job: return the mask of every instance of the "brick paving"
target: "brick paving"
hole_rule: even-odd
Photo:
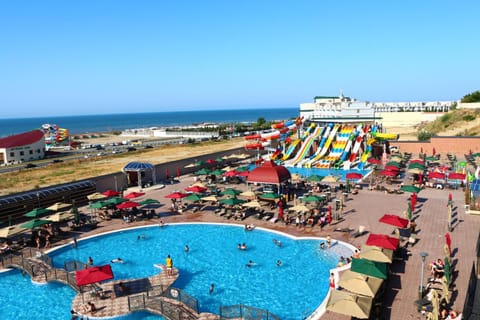
[[[443,256],[444,236],[447,231],[447,204],[448,194],[452,192],[454,204],[452,240],[453,254],[453,264],[457,272],[452,289],[452,303],[455,310],[462,310],[471,267],[475,256],[475,247],[480,225],[480,217],[465,214],[464,203],[464,194],[462,190],[448,190],[424,189],[419,194],[414,215],[418,230],[417,243],[410,248],[412,255],[404,262],[393,262],[391,269],[393,274],[389,276],[383,307],[383,315],[385,319],[422,319],[421,314],[417,312],[414,302],[417,298],[420,284],[421,263],[420,252],[425,252],[429,254],[426,265],[435,259]],[[194,182],[193,176],[183,176],[178,183],[161,188],[155,186],[145,190],[148,198],[154,198],[165,204],[157,210],[164,223],[191,222],[252,223],[258,226],[280,231],[297,236],[325,236],[330,234],[332,238],[344,241],[358,247],[365,243],[368,234],[357,238],[351,237],[349,233],[333,231],[337,228],[347,228],[356,229],[362,224],[368,232],[388,234],[392,233],[393,227],[377,222],[384,213],[402,214],[407,208],[409,194],[387,194],[383,192],[361,189],[357,195],[350,195],[345,204],[343,220],[338,224],[325,227],[322,231],[318,226],[311,228],[301,228],[249,218],[241,222],[230,220],[220,217],[209,211],[186,212],[176,215],[168,214],[169,200],[164,198],[166,194],[183,189]],[[80,236],[82,237],[116,229],[158,223],[158,220],[140,221],[126,224],[117,219],[101,222],[98,228]],[[350,318],[327,311],[320,319],[348,319]],[[429,275],[429,271],[425,266],[425,280]],[[89,209],[84,209],[87,214]],[[245,187],[237,185],[235,187]]]

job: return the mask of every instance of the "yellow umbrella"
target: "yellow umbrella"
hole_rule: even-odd
[[[311,209],[302,204],[303,205],[297,205],[293,207],[288,208],[289,211],[302,212],[309,212]]]
[[[258,208],[262,207],[261,206],[261,204],[256,200],[252,200],[254,201],[247,202],[242,204],[243,207]]]
[[[0,238],[8,238],[15,235],[20,233],[24,231],[24,229],[19,227],[20,226],[8,226],[10,227],[5,227],[1,229],[0,230]]]
[[[337,177],[332,175],[329,175],[325,177],[322,181],[323,182],[327,182],[331,183],[339,181],[338,180],[338,178]]]
[[[438,294],[436,290],[432,290],[432,297],[431,301],[432,307],[431,315],[430,319],[433,320],[438,320],[439,318],[440,313],[439,304],[439,299]]]
[[[257,194],[255,192],[251,191],[245,191],[239,194],[239,196],[240,196],[248,198],[256,198]]]
[[[202,197],[201,200],[206,201],[218,202],[218,198],[215,196],[211,195],[211,196]]]
[[[296,174],[292,174],[291,177],[292,182],[297,182],[301,180],[302,180],[302,176],[300,174],[294,173]]]
[[[372,302],[372,298],[370,297],[352,294],[345,291],[332,290],[330,296],[328,300],[326,309],[333,312],[361,319],[367,319],[369,318]]]
[[[57,202],[50,206],[46,208],[46,209],[54,211],[60,211],[64,209],[70,208],[72,205],[67,203]]]
[[[45,218],[45,219],[50,220],[54,222],[59,222],[71,219],[73,219],[75,215],[73,213],[69,212],[59,212],[46,217]]]
[[[192,185],[193,186],[197,186],[203,188],[207,188],[204,184],[200,182],[197,182]]]
[[[392,263],[393,257],[393,250],[386,249],[375,246],[362,245],[360,252],[360,258],[365,259],[376,262]]]
[[[423,173],[423,170],[422,170],[418,168],[410,168],[412,169],[408,169],[408,173],[415,174],[419,174]]]
[[[353,293],[363,295],[363,296],[374,297],[383,283],[382,279],[367,276],[350,270],[347,270],[341,274],[339,282],[339,286]]]
[[[106,196],[98,192],[94,192],[96,193],[93,193],[87,196],[87,199],[92,201],[97,200],[99,200],[107,198]]]

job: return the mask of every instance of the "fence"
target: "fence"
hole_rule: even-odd
[[[470,274],[470,276],[463,309],[462,314],[463,314],[463,318],[468,320],[471,316],[476,319],[480,314],[480,306],[475,305],[476,298],[475,300],[477,288],[477,272],[475,269],[475,264],[472,264],[472,268]],[[479,304],[477,301],[477,305]]]
[[[243,305],[239,304],[241,305],[227,306],[220,307],[220,319],[235,319],[256,320],[280,320],[280,318],[266,310],[264,310],[248,306]]]

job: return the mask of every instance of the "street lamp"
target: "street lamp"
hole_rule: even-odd
[[[424,288],[423,286],[424,280],[424,276],[425,262],[426,258],[428,255],[429,254],[425,252],[421,252],[420,255],[422,259],[421,279],[421,281],[419,289],[419,299],[422,299],[423,297],[423,292]]]

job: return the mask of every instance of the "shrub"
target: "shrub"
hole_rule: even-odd
[[[471,121],[475,120],[476,117],[473,115],[465,115],[464,117],[463,115],[463,120],[469,122],[467,121]]]
[[[419,141],[424,141],[429,140],[432,136],[432,134],[427,131],[424,130],[420,132],[417,137]]]
[[[450,113],[446,113],[448,114],[443,114],[445,115],[441,116],[440,120],[443,124],[444,123],[448,122],[451,118],[452,115]]]

